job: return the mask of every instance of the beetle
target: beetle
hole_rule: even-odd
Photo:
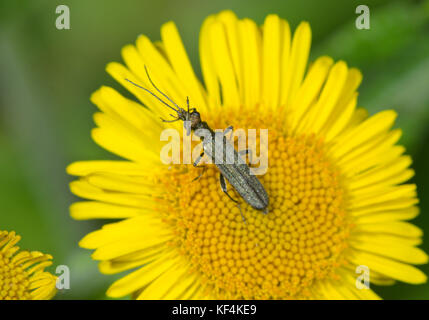
[[[203,147],[203,151],[193,163],[195,168],[206,153],[215,164],[220,172],[219,179],[222,191],[233,201],[238,204],[238,200],[234,199],[228,192],[225,178],[230,184],[243,199],[247,203],[252,207],[266,214],[268,213],[269,197],[265,189],[256,176],[251,174],[250,168],[241,157],[242,154],[249,153],[249,150],[243,150],[239,152],[231,145],[226,136],[227,133],[233,130],[232,125],[223,131],[221,140],[217,135],[201,117],[196,108],[190,108],[189,101],[187,97],[187,110],[180,107],[173,101],[154,84],[145,65],[145,71],[150,82],[155,89],[173,105],[172,106],[147,89],[127,79],[127,81],[149,93],[169,108],[175,111],[176,115],[170,114],[174,119],[170,120],[160,119],[164,122],[168,122],[183,121],[188,136],[192,132],[202,140]],[[222,159],[218,161],[220,151]],[[225,150],[230,150],[233,152],[222,152]]]

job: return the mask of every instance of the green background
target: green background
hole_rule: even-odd
[[[405,129],[401,142],[413,157],[422,213],[414,222],[426,231],[429,226],[428,167],[429,113],[429,1],[319,1],[228,0],[206,1],[197,0],[115,1],[39,1],[1,1],[0,8],[0,229],[14,230],[22,235],[21,247],[51,253],[54,257],[54,265],[65,264],[71,268],[71,289],[58,292],[57,299],[104,299],[106,289],[118,276],[106,276],[99,274],[96,263],[90,259],[90,252],[79,248],[76,244],[84,235],[100,226],[104,221],[74,221],[69,217],[68,206],[77,199],[69,193],[68,184],[72,179],[65,174],[65,166],[76,160],[102,159],[114,157],[95,145],[90,138],[94,108],[89,99],[90,94],[103,84],[119,87],[103,70],[109,61],[121,61],[120,50],[125,44],[133,43],[139,34],[143,33],[158,41],[160,25],[171,19],[176,22],[194,67],[199,70],[198,49],[198,36],[200,25],[206,16],[224,9],[232,9],[240,18],[249,17],[261,24],[268,13],[275,13],[288,20],[294,29],[302,19],[310,22],[313,34],[311,60],[322,54],[328,54],[362,70],[364,77],[360,90],[359,105],[367,107],[371,114],[383,109],[393,108],[399,112],[397,126]],[[392,287],[374,288],[383,298],[429,299],[429,284],[417,286],[398,284]],[[356,30],[355,25],[355,9],[361,3],[370,7],[371,30]],[[56,7],[61,3],[70,7],[71,30],[59,30],[55,29]],[[429,241],[425,238],[423,248],[429,253]],[[422,269],[429,275],[429,268],[426,264]]]

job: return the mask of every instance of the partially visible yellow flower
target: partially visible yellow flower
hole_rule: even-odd
[[[52,264],[52,256],[36,251],[32,251],[20,250],[16,245],[19,241],[22,238],[14,232],[0,231],[0,300],[45,300],[50,299],[56,294],[56,277],[48,272],[43,270]]]
[[[390,109],[370,117],[366,110],[357,106],[357,90],[362,78],[360,71],[324,55],[307,66],[311,37],[309,23],[302,22],[292,35],[288,23],[275,15],[269,15],[261,28],[249,19],[239,20],[230,10],[207,18],[200,32],[200,55],[204,86],[198,79],[191,65],[175,25],[171,21],[161,28],[162,42],[153,43],[145,36],[140,36],[135,45],[124,46],[122,55],[126,65],[110,63],[106,70],[137,98],[139,102],[124,97],[112,88],[102,87],[90,97],[100,110],[94,117],[97,127],[92,133],[95,143],[127,160],[78,162],[68,166],[68,173],[80,177],[70,185],[73,193],[88,200],[71,205],[71,215],[77,219],[122,219],[88,235],[79,243],[83,248],[95,249],[92,258],[99,261],[100,271],[106,274],[132,271],[112,285],[106,293],[113,298],[131,294],[140,299],[200,299],[204,298],[249,299],[373,299],[379,297],[371,290],[357,288],[356,267],[369,267],[371,284],[387,285],[397,281],[418,284],[426,282],[426,275],[412,264],[427,264],[428,256],[417,246],[421,243],[422,231],[407,221],[418,215],[416,185],[404,183],[414,175],[410,158],[397,143],[401,135],[400,129],[391,130],[397,114]],[[172,127],[182,131],[182,122],[163,124],[158,118],[167,119],[171,111],[146,92],[130,84],[125,78],[151,89],[144,68],[146,64],[156,85],[179,105],[186,106],[187,95],[212,129],[223,129],[230,125],[239,128],[269,129],[269,164],[267,173],[259,178],[270,196],[269,214],[265,215],[242,203],[246,224],[242,220],[239,209],[219,188],[217,170],[212,165],[197,183],[191,181],[201,172],[191,165],[163,165],[160,159],[160,151],[164,144],[159,138],[163,129]]]

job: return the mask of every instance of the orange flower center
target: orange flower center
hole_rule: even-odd
[[[242,128],[264,128],[264,124],[270,123],[268,150],[269,165],[266,174],[258,177],[268,193],[270,200],[267,214],[254,209],[244,202],[228,183],[228,189],[232,197],[240,200],[240,207],[246,222],[241,217],[240,208],[221,191],[219,183],[219,172],[214,165],[209,165],[207,170],[199,180],[191,182],[202,171],[189,165],[179,167],[172,175],[170,170],[162,180],[168,190],[169,215],[166,221],[174,225],[177,233],[177,239],[173,245],[178,246],[183,254],[188,257],[195,271],[200,272],[205,282],[217,298],[234,299],[281,299],[305,297],[310,294],[308,287],[317,279],[334,276],[336,268],[343,263],[341,254],[345,247],[350,227],[345,210],[345,196],[337,171],[325,157],[323,143],[312,136],[291,136],[282,133],[267,119],[257,121],[242,117]],[[222,120],[213,123],[226,127]]]

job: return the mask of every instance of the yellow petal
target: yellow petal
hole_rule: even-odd
[[[282,33],[280,41],[283,47],[281,51],[280,62],[280,80],[279,105],[283,108],[287,109],[286,103],[287,95],[282,91],[286,84],[286,81],[290,83],[289,74],[289,69],[292,68],[291,61],[291,32],[290,27],[288,22],[284,20],[281,20],[282,29]]]
[[[280,59],[282,50],[282,44],[281,40],[282,36],[282,26],[281,21],[277,15],[271,14],[266,17],[263,27],[263,71],[262,94],[262,103],[268,107],[268,109],[272,110],[278,106],[280,87],[280,77],[281,63]]]
[[[428,256],[421,249],[410,246],[404,245],[400,243],[390,244],[382,244],[370,243],[358,241],[351,241],[350,243],[352,247],[358,250],[369,252],[377,255],[382,256],[394,259],[403,262],[413,264],[424,264],[428,262]]]
[[[378,272],[394,279],[408,283],[415,284],[421,284],[426,282],[427,278],[425,274],[421,271],[415,267],[373,254],[364,252],[357,252],[350,257],[350,261],[356,265],[364,265],[369,267],[370,269]]]
[[[140,250],[151,247],[157,243],[161,243],[165,241],[165,238],[171,235],[171,231],[159,218],[154,215],[147,215],[143,216],[139,216],[114,223],[104,225],[102,229],[92,232],[85,236],[79,243],[80,246],[89,249],[96,249],[104,246],[104,249],[100,251],[105,252],[108,248],[105,246],[112,245],[118,246],[116,244],[122,241],[130,242],[136,240],[140,241],[142,244],[138,246]],[[153,243],[149,243],[149,237],[154,239]],[[127,248],[123,248],[124,250],[123,255],[130,253],[125,251]],[[146,246],[144,240],[148,241]],[[138,250],[131,250],[130,252],[137,251]]]
[[[135,208],[123,206],[115,205],[107,203],[95,201],[84,201],[73,203],[70,207],[70,213],[73,218],[78,220],[97,219],[114,219],[129,218],[150,212],[150,211],[139,208]]]
[[[355,232],[361,232],[382,233],[395,235],[407,237],[421,237],[423,233],[418,227],[410,223],[406,222],[398,221],[381,223],[357,225]]]
[[[337,112],[340,114],[332,114],[331,119],[327,121],[325,132],[325,141],[328,143],[338,135],[346,126],[349,122],[353,115],[355,111],[357,103],[357,94],[355,94],[346,105],[342,106],[341,112]]]
[[[112,173],[94,173],[86,176],[86,181],[90,184],[94,186],[102,189],[106,191],[111,191],[127,193],[140,194],[152,195],[161,193],[164,191],[163,187],[157,185],[155,180],[153,176],[140,177],[120,175]]]
[[[345,300],[347,296],[345,296],[336,289],[336,286],[334,286],[328,281],[320,281],[320,284],[318,288],[322,296],[321,299],[326,300]]]
[[[186,275],[181,279],[175,283],[174,287],[169,290],[163,298],[167,300],[188,299],[192,298],[192,296],[195,292],[195,288],[199,283],[197,274],[193,274],[191,275]],[[191,297],[186,297],[189,296]]]
[[[145,208],[153,208],[153,197],[145,195],[124,194],[126,193],[110,192],[106,191],[92,185],[84,180],[78,180],[70,183],[70,188],[72,192],[79,197],[92,200],[96,200],[109,203],[122,205],[130,207]]]
[[[168,59],[172,66],[176,74],[187,90],[191,94],[192,92],[192,98],[193,104],[201,110],[206,111],[207,109],[206,98],[206,94],[202,86],[194,72],[176,26],[173,22],[168,22],[161,27],[161,35],[162,39]]]
[[[412,206],[418,203],[420,201],[416,198],[410,198],[406,199],[395,199],[395,200],[382,203],[379,203],[372,205],[351,210],[350,209],[350,214],[354,216],[360,216],[373,213],[382,212],[393,210],[399,210],[407,208]]]
[[[355,273],[351,274],[349,270],[342,272],[340,272],[342,280],[344,283],[341,287],[346,289],[352,294],[356,296],[356,298],[364,300],[379,300],[381,299],[375,292],[368,288],[369,289],[358,289],[356,285],[356,277],[359,275]],[[370,272],[370,284],[373,283],[375,284],[376,278],[374,275],[377,272]]]
[[[348,208],[354,209],[390,201],[400,199],[412,198],[416,197],[416,186],[412,184],[406,184],[408,185],[403,185],[386,188],[382,192],[378,193],[374,193],[367,196],[363,195],[364,196],[357,196],[350,201],[350,207]]]
[[[209,16],[204,22],[201,28],[200,33],[199,47],[200,55],[200,61],[204,82],[206,86],[208,94],[208,102],[211,108],[217,107],[221,105],[220,89],[215,66],[214,63],[214,53],[211,49],[211,39],[210,32],[212,23],[216,20],[214,16]]]
[[[210,46],[212,51],[217,52],[213,57],[215,68],[218,77],[221,84],[222,91],[223,105],[226,105],[230,107],[236,107],[240,106],[240,98],[237,86],[237,79],[235,73],[230,51],[229,51],[225,29],[222,23],[218,21],[214,21],[210,26],[209,36],[210,34]]]
[[[114,282],[108,289],[106,294],[110,297],[115,298],[122,297],[140,289],[143,288],[169,269],[173,266],[176,265],[179,260],[179,256],[177,256],[177,253],[173,251],[172,253],[164,255],[164,257],[141,268]]]
[[[338,158],[354,148],[355,148],[375,137],[379,134],[385,132],[390,129],[393,124],[396,117],[396,112],[392,110],[388,110],[386,111],[382,111],[366,120],[347,133],[338,137],[335,141],[335,148],[332,148],[331,152],[333,157]]]
[[[380,134],[380,135],[356,148],[337,161],[338,165],[342,167],[342,171],[351,177],[361,172],[378,165],[383,165],[394,160],[397,154],[402,154],[405,150],[402,146],[393,146],[399,139],[401,135],[401,130],[393,130],[393,131]]]
[[[348,70],[348,71],[346,80],[339,98],[327,122],[323,131],[325,132],[329,130],[334,124],[342,129],[338,129],[338,133],[341,132],[347,123],[351,119],[354,109],[350,110],[346,108],[352,101],[357,98],[357,94],[356,90],[360,84],[362,79],[362,74],[358,69],[352,68]],[[342,125],[336,124],[339,119]],[[325,140],[329,141],[330,139]]]
[[[260,101],[261,87],[261,76],[262,42],[260,31],[255,22],[249,19],[244,19],[239,21],[238,25],[243,55],[243,65],[246,66],[243,70],[244,76],[244,103],[250,111],[258,105]]]
[[[376,184],[358,189],[351,192],[351,197],[367,195],[371,194],[380,193],[384,190],[394,185],[400,184],[407,181],[414,176],[415,172],[412,169],[408,169],[397,175],[395,175]]]
[[[356,217],[354,221],[358,224],[367,224],[387,222],[401,220],[410,220],[418,216],[419,212],[419,207],[411,207],[406,209],[396,210],[384,211],[360,216]]]
[[[103,86],[91,95],[91,101],[102,111],[108,114],[117,121],[133,127],[141,132],[149,134],[154,138],[158,138],[163,127],[162,123],[154,113],[140,104],[124,97],[115,90],[109,87]]]
[[[154,246],[143,250],[131,253],[134,255],[138,255],[138,259],[129,260],[123,259],[124,255],[116,259],[101,261],[98,266],[101,273],[106,274],[114,274],[139,267],[152,262],[162,257],[165,253],[164,246]],[[131,256],[129,254],[124,256]]]
[[[145,77],[141,79],[129,70],[123,65],[116,62],[112,62],[107,65],[106,70],[113,78],[123,86],[130,92],[135,96],[146,106],[152,111],[165,117],[168,115],[168,109],[163,104],[150,94],[147,92],[127,81],[127,79],[138,85],[139,85],[148,89],[152,87],[149,84],[149,80]]]
[[[162,274],[145,288],[142,293],[138,296],[137,300],[157,300],[164,299],[164,296],[168,293],[178,284],[186,278],[186,274],[189,270],[185,263],[184,264],[176,265]]]
[[[171,113],[175,116],[175,112],[171,110],[171,107],[181,107],[186,109],[187,103],[187,98],[189,95],[191,103],[195,103],[194,97],[185,86],[166,59],[162,52],[163,45],[159,43],[158,45],[151,42],[147,36],[140,35],[136,42],[136,48],[133,46],[125,47],[122,52],[124,60],[132,71],[138,76],[141,81],[139,84],[149,90],[159,98],[165,102],[163,103],[150,94],[147,93],[153,101],[150,107],[157,116],[155,120],[160,124],[162,123],[159,118],[166,119],[171,119]],[[182,124],[179,122],[168,123],[168,127],[172,127],[180,130]],[[198,111],[204,111],[202,106]]]
[[[391,244],[393,247],[397,244],[409,246],[416,246],[422,244],[422,238],[418,237],[402,236],[398,235],[384,234],[379,234],[370,232],[368,233],[364,233],[354,232],[351,237],[351,241],[359,242],[374,243],[378,245],[387,245]]]
[[[225,10],[217,15],[217,20],[222,22],[224,27],[228,45],[232,63],[236,77],[237,81],[238,88],[240,92],[240,101],[242,101],[244,93],[242,89],[243,87],[243,70],[242,59],[243,53],[241,50],[238,31],[238,20],[235,14],[230,10]]]
[[[148,235],[143,231],[141,236],[125,237],[113,243],[110,243],[98,248],[94,252],[91,257],[95,260],[107,260],[116,258],[129,253],[135,252],[158,245],[164,244],[171,239],[171,232],[167,231],[156,235],[154,234]]]
[[[364,108],[360,107],[356,108],[350,120],[347,124],[345,128],[342,130],[338,136],[347,134],[352,130],[354,129],[364,121],[368,118],[368,111]]]
[[[403,156],[382,166],[377,167],[362,174],[354,176],[348,183],[348,187],[352,190],[358,189],[363,187],[372,185],[385,179],[394,176],[396,176],[402,172],[410,166],[412,162],[411,157],[407,156]]]
[[[333,63],[332,58],[324,56],[317,59],[310,67],[308,73],[305,78],[302,85],[299,89],[294,100],[291,103],[291,126],[292,130],[296,130],[296,128],[301,121],[303,121],[302,118],[307,112],[311,105],[316,99],[320,92],[331,67]]]
[[[317,102],[308,114],[309,120],[303,120],[305,123],[305,127],[301,130],[308,132],[313,132],[318,133],[330,116],[339,99],[347,78],[348,69],[346,63],[342,61],[338,61],[331,69],[327,80]]]
[[[98,161],[81,161],[75,162],[68,166],[66,170],[68,174],[76,176],[84,176],[96,172],[110,172],[120,174],[136,176],[146,176],[148,173],[148,168],[134,162],[122,161],[118,161],[102,160]]]
[[[281,98],[281,105],[288,105],[294,98],[301,84],[305,71],[307,63],[311,42],[311,30],[309,24],[306,22],[301,22],[294,34],[291,47],[290,59],[288,65],[288,69],[283,71],[282,79]]]

